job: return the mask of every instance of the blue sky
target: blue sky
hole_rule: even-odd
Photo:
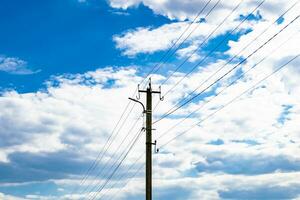
[[[118,134],[85,183],[80,182],[87,168],[91,165],[108,138],[126,105],[129,97],[153,66],[161,66],[151,76],[154,89],[161,85],[165,100],[159,104],[154,112],[154,120],[158,119],[198,87],[193,96],[234,68],[235,69],[186,105],[154,125],[153,139],[158,139],[158,147],[163,146],[159,153],[153,155],[153,186],[154,198],[162,200],[173,199],[207,200],[222,199],[300,199],[300,131],[298,125],[300,121],[299,48],[299,18],[285,29],[286,25],[299,15],[299,2],[267,1],[255,9],[263,1],[211,1],[195,23],[190,24],[207,1],[201,0],[188,1],[172,0],[159,1],[145,0],[25,0],[1,0],[0,8],[0,199],[24,200],[41,199],[87,199],[88,195],[106,199],[144,199],[144,173],[136,170],[144,164],[144,157],[131,166],[144,151],[144,133],[111,180],[100,193],[96,193],[95,188],[106,181],[117,157],[130,146],[130,142],[144,124],[144,118],[140,116],[141,108],[131,103],[125,114],[129,116],[126,122],[123,118],[113,133]],[[199,125],[193,126],[252,86],[254,88]],[[168,59],[160,60],[174,43],[178,48]],[[260,83],[262,79],[289,61],[292,61],[277,73]],[[188,129],[186,134],[167,144],[168,141]],[[158,97],[154,97],[153,105],[157,105]],[[250,55],[246,62],[238,63]],[[183,120],[175,129],[171,127]],[[176,43],[182,32],[184,36]],[[198,110],[186,119],[191,112]]]
[[[143,26],[158,26],[171,21],[163,17],[154,15],[147,7],[141,6],[137,9],[131,9],[125,12],[116,10],[112,8],[104,1],[91,1],[84,3],[79,3],[75,0],[59,1],[17,1],[1,1],[1,46],[0,53],[8,57],[16,57],[26,61],[29,68],[34,71],[42,70],[38,73],[26,76],[12,76],[1,71],[1,87],[11,87],[23,92],[36,91],[49,76],[64,73],[81,73],[110,65],[125,66],[132,64],[146,64],[144,56],[135,60],[120,56],[120,52],[116,49],[111,36],[133,28]]]

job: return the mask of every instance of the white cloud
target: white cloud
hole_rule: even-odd
[[[13,74],[18,74],[22,75],[38,73],[41,70],[36,71],[32,71],[32,70],[28,68],[28,66],[27,62],[18,58],[14,57],[12,57],[0,56],[0,71],[2,71]]]
[[[162,1],[158,0],[130,0],[132,1],[124,0],[109,0],[110,4],[112,8],[128,9],[129,7],[136,6],[142,3],[144,5],[150,8],[156,14],[165,16],[170,19],[177,19],[182,20],[189,19],[193,19],[204,6],[208,2],[205,0],[191,0],[187,1],[175,0],[166,0]],[[270,2],[266,1],[261,8],[261,14],[266,18],[273,15],[280,13],[287,8],[288,4],[279,0],[277,0]],[[216,8],[213,14],[214,18],[213,17],[214,21],[219,19],[222,20],[223,14],[227,11],[233,9],[234,6],[241,1],[236,0],[234,1],[221,1],[219,5]],[[257,0],[255,1],[247,0],[243,2],[242,7],[240,14],[244,14],[250,12],[250,8],[253,8],[261,2]],[[207,7],[204,11],[201,16],[204,16],[217,1],[212,1]]]
[[[152,53],[168,49],[176,43],[175,47],[179,47],[180,50],[176,53],[181,57],[186,57],[192,53],[200,45],[205,46],[202,43],[206,38],[217,26],[217,24],[200,23],[196,23],[190,26],[191,27],[183,36],[181,40],[177,41],[179,35],[181,35],[188,26],[188,22],[176,22],[174,23],[166,24],[160,27],[156,28],[138,28],[135,30],[130,30],[120,35],[116,35],[112,38],[116,43],[116,47],[121,50],[122,50],[124,55],[130,56],[134,56],[140,53]],[[212,38],[218,35],[223,34],[231,29],[239,23],[237,22],[232,22],[231,24],[227,23],[225,28],[215,31]],[[240,30],[251,27],[250,24],[245,24]],[[179,44],[184,41],[183,45],[179,46]],[[191,36],[187,38],[188,34]]]
[[[74,148],[79,144],[88,142],[95,145],[100,142],[104,142],[99,135],[107,136],[112,127],[114,122],[120,114],[119,111],[124,107],[127,102],[127,98],[132,88],[136,87],[135,82],[139,77],[132,77],[135,73],[135,69],[127,69],[121,70],[117,73],[112,73],[112,67],[80,75],[76,75],[72,78],[66,75],[65,77],[61,76],[56,78],[60,85],[59,87],[49,85],[46,92],[19,94],[13,91],[4,93],[0,100],[1,112],[0,117],[1,127],[0,131],[4,140],[1,140],[1,146],[6,153],[12,153],[20,151],[25,152],[47,152],[58,151],[67,148]],[[109,80],[114,80],[113,86],[107,85]],[[5,162],[5,153],[2,154],[3,160]],[[44,140],[45,136],[48,140]]]
[[[114,1],[110,1],[112,7],[116,8],[120,8],[127,9],[129,7],[137,5],[142,2],[140,1],[142,0],[131,0],[125,1],[121,0],[118,0]]]
[[[233,3],[232,1],[228,2],[224,1],[214,10],[210,14],[203,23],[194,23],[183,36],[177,44],[178,44],[189,36],[189,37],[179,49],[177,52],[178,58],[184,58],[190,56],[192,52],[199,47],[200,43],[202,47],[206,45],[208,41],[202,44],[206,37],[223,21],[225,17],[229,16],[227,20],[209,38],[213,38],[233,29],[240,23],[237,20],[241,15],[246,16],[260,3],[257,1],[246,1],[242,2],[235,12],[231,13],[232,9],[239,4],[239,0]],[[134,56],[141,53],[152,53],[165,50],[172,46],[177,39],[184,31],[190,22],[172,22],[158,27],[140,27],[132,30],[128,30],[121,34],[113,36],[113,39],[116,43],[116,47],[121,50],[124,55],[129,56]],[[182,1],[173,2],[167,1],[146,1],[148,0],[142,2],[150,8],[154,10],[156,13],[166,15],[170,18],[174,17],[179,19],[192,18],[201,7],[206,1],[194,1],[190,2]],[[291,6],[295,3],[294,2],[284,3],[281,1],[275,2],[266,2],[253,14],[262,16],[262,19],[256,22],[254,21],[250,21],[244,22],[237,31],[240,31],[244,29],[251,29],[255,32],[259,30],[275,20]],[[116,1],[112,0],[111,5],[118,8],[121,7],[125,9],[133,5],[139,4],[141,2],[136,2],[128,5],[127,1]],[[299,10],[299,4],[298,4],[284,16],[285,20],[291,19],[290,16],[295,16],[298,8]],[[201,54],[201,47],[198,52],[195,53],[189,61],[193,62],[199,58]],[[202,17],[211,9],[208,7],[203,14]],[[162,11],[162,5],[166,5],[166,11]],[[176,10],[172,10],[173,5]]]
[[[179,32],[181,32],[184,28],[183,23],[179,23],[177,24],[171,24],[162,26],[158,29],[144,28],[140,28],[136,30],[128,31],[122,35],[115,36],[113,38],[117,45],[117,48],[124,50],[124,55],[133,56],[139,53],[152,53],[159,50],[165,50],[171,45],[172,41],[176,40]],[[159,40],[156,38],[160,38]]]

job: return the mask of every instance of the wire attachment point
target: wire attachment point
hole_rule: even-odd
[[[164,96],[162,96],[161,87],[160,85],[159,88],[159,97],[160,101],[163,101],[164,100]]]
[[[153,144],[154,144],[154,153],[159,153],[159,148],[157,148],[157,140],[155,140]]]

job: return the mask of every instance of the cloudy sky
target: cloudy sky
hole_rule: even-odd
[[[98,199],[135,200],[144,199],[145,132],[141,131],[145,123],[141,107],[129,101],[127,97],[136,97],[137,84],[144,90],[150,77],[154,90],[161,90],[164,100],[160,102],[158,94],[153,97],[153,140],[157,140],[158,153],[153,154],[153,197],[158,200],[171,200],[263,199],[300,199],[300,49],[299,20],[300,0],[238,0],[232,1],[216,0],[30,0],[0,0],[0,200],[35,200]],[[141,93],[140,100],[144,103],[145,97]]]

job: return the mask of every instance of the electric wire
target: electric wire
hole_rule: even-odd
[[[118,157],[117,162],[118,160],[118,165],[116,167],[109,176],[106,180],[104,184],[99,188],[98,188],[94,194],[90,199],[94,200],[101,192],[103,189],[112,178],[113,176],[122,164],[130,152],[133,148],[140,137],[142,132],[145,130],[141,129],[135,137],[131,144],[126,153],[124,152]]]
[[[300,54],[298,54],[292,58],[285,63],[283,64],[271,73],[262,79],[246,90],[234,98],[218,109],[207,116],[203,119],[198,122],[186,130],[168,140],[168,141],[159,147],[159,149],[160,149],[166,146],[176,139],[186,134],[191,130],[197,126],[199,126],[204,122],[213,116],[217,113],[224,109],[224,108],[228,106],[238,99],[243,95],[254,89],[255,89],[255,87],[275,74],[283,68],[285,67],[300,56]]]
[[[162,64],[165,64],[171,57],[171,56],[175,54],[177,50],[181,48],[182,46],[187,40],[195,31],[198,27],[196,25],[194,28],[187,36],[177,47],[172,54],[168,57],[167,58]],[[206,19],[217,6],[219,4],[221,0],[218,0],[210,9],[203,18],[204,19]],[[208,1],[206,5],[203,8],[199,14],[199,16],[202,12],[207,6],[211,1],[212,0]],[[155,73],[161,68],[158,68],[158,69],[153,72]]]
[[[152,123],[154,124],[158,122],[167,117],[189,103],[204,92],[221,80],[235,69],[246,61],[260,50],[277,36],[289,26],[293,23],[298,19],[300,15],[298,15],[278,32],[275,34],[260,46],[254,51],[245,58],[243,59],[236,65],[228,71],[223,75],[217,79],[217,80],[210,84],[206,87],[200,92],[184,102],[178,106],[173,107],[168,111],[161,117]]]
[[[117,154],[120,149],[126,140],[127,139],[134,128],[138,123],[140,119],[141,115],[140,117],[138,117],[132,125],[129,130],[125,136],[122,140],[121,142],[116,148],[108,160],[105,161],[103,165],[101,170],[95,175],[93,180],[91,184],[89,185],[93,185],[95,182],[97,177],[101,177],[101,176],[106,174],[104,173],[109,164]],[[88,190],[89,186],[85,188],[86,189],[82,192],[85,193],[88,191],[88,194],[92,191],[98,186],[96,185],[90,187],[92,187],[92,188]],[[111,170],[112,167],[108,169]]]
[[[223,20],[215,29],[210,32],[196,49],[179,65],[177,67],[162,83],[161,85],[165,85],[168,80],[187,62],[196,52],[200,50],[200,49],[212,36],[226,21],[239,7],[242,3],[244,1],[240,1]],[[197,64],[189,71],[187,75],[186,75],[181,79],[163,95],[163,99],[166,96],[181,82],[190,74],[195,70],[197,66],[198,66],[215,51],[218,49],[223,42],[227,40],[230,35],[231,34],[235,31],[252,15],[264,2],[265,1],[263,1],[243,20],[226,36],[225,35],[224,39],[219,42],[217,46],[213,49]],[[154,107],[154,111],[157,108],[160,102],[158,100],[158,102]]]
[[[210,0],[206,2],[206,3],[198,13],[191,23],[186,27],[186,28],[176,40],[167,51],[161,58],[154,67],[147,75],[146,77],[153,73],[156,73],[166,61],[162,62],[163,60],[171,51],[177,44],[184,35],[197,20],[202,13],[212,0]],[[180,47],[191,35],[195,30],[196,29],[195,27],[181,43],[180,41],[180,43],[173,53],[166,58],[169,59]]]
[[[242,78],[252,70],[254,69],[264,61],[272,55],[282,48],[282,46],[292,39],[295,35],[293,34],[286,40],[274,49],[272,50],[270,54],[268,54],[265,56],[251,67],[248,70],[244,71],[237,77],[233,80],[221,90],[215,94],[212,98],[210,98],[206,101],[203,102],[200,107],[195,110],[189,114],[181,120],[162,133],[156,140],[158,140],[162,138],[168,134],[168,133],[186,120],[199,111],[206,105],[211,102],[221,94],[223,93],[235,83]]]
[[[239,2],[231,11],[222,21],[222,22],[211,31],[205,38],[201,43],[186,59],[173,71],[172,72],[162,83],[163,86],[179,69],[193,56],[196,52],[200,50],[200,49],[213,35],[226,21],[240,6],[243,2],[243,0]],[[168,92],[164,95],[165,96]]]
[[[96,191],[104,185],[104,181],[102,185],[102,183],[98,185],[94,185],[94,187],[90,189],[89,193],[86,193],[86,195],[88,198],[89,199],[94,198],[92,197],[96,194],[94,192]],[[143,130],[144,129],[140,129],[135,135],[134,133],[134,137],[131,140],[129,145],[127,146],[132,146],[130,145],[133,144],[136,138],[139,137],[139,136]],[[112,165],[113,166],[120,160],[125,153],[127,148],[128,147],[126,147],[124,151],[118,156],[116,160]],[[104,177],[103,181],[109,179],[109,178],[111,174],[107,174],[109,175],[106,177]]]
[[[225,36],[223,38],[213,49],[209,51],[209,53],[205,55],[206,56],[202,58],[200,62],[199,62],[189,71],[178,81],[168,90],[167,91],[163,97],[164,97],[170,93],[176,87],[189,75],[201,64],[214,52],[228,39],[230,35],[236,31],[242,24],[252,16],[254,12],[258,10],[258,8],[267,0],[263,0],[246,16],[238,25]],[[174,73],[171,74],[171,75],[172,76]],[[186,62],[185,60],[184,62]]]
[[[79,185],[76,186],[73,190],[71,194],[74,194],[79,188],[79,187],[85,183],[91,172],[93,170],[98,166],[98,162],[99,158],[101,160],[103,155],[102,153],[106,146],[107,144],[110,140],[113,135],[113,134],[121,121],[127,110],[130,104],[130,102],[129,101],[125,108],[121,115],[121,116],[114,127],[110,135],[106,141],[105,145],[102,148],[97,155],[96,159],[93,162],[90,166],[86,171],[84,176],[81,180]],[[102,157],[101,155],[102,154]]]
[[[118,177],[115,181],[113,185],[108,188],[105,192],[104,194],[103,192],[103,196],[98,199],[101,200],[106,194],[107,193],[113,188],[117,185],[118,181],[120,181],[124,179],[127,174],[128,173],[124,173],[120,176],[118,176]],[[137,163],[142,159],[145,154],[146,153],[143,153],[139,156],[138,156],[136,160],[130,165],[126,171],[126,172],[130,172]],[[125,187],[128,183],[131,178],[127,178],[127,180],[125,180],[125,183],[123,187]],[[142,166],[144,166],[144,163],[142,163]],[[133,176],[134,178],[134,174],[135,174],[134,172]]]
[[[271,23],[270,23],[268,27],[267,27],[258,35],[251,41],[241,50],[234,56],[224,65],[217,70],[210,76],[205,80],[195,89],[191,92],[190,92],[186,98],[192,95],[193,94],[209,80],[214,76],[228,64],[232,61],[240,54],[246,49],[255,41],[268,30],[275,24],[277,24],[278,20],[282,18],[285,15],[299,3],[299,1],[297,1],[290,6],[290,7]],[[226,20],[237,8],[241,3],[241,1],[236,7],[223,21],[219,26],[226,21]],[[178,69],[176,69],[167,79],[163,81],[162,85],[166,83],[169,79]],[[158,103],[155,105],[154,110],[156,109],[160,102],[159,100]],[[175,105],[175,106],[181,103],[183,100],[179,102]],[[214,31],[215,33],[216,28],[215,30],[209,35],[213,34]],[[195,51],[191,54],[193,55],[196,51]],[[180,68],[180,66],[177,67]]]
[[[268,27],[267,27],[261,32],[245,46],[236,54],[230,60],[226,62],[226,64],[221,67],[215,72],[205,80],[195,89],[191,92],[190,92],[186,98],[190,96],[196,92],[199,88],[203,86],[203,84],[209,80],[221,70],[225,67],[236,58],[245,50],[255,41],[270,29],[273,25],[277,24],[278,20],[282,18],[285,15],[300,2],[298,1],[297,1],[285,11],[271,23],[270,23]],[[182,100],[175,105],[175,106],[181,103],[184,100]]]
[[[137,176],[137,175],[142,169],[145,165],[143,162],[138,169],[136,171],[128,180],[125,184],[124,187],[121,188],[122,191],[128,183],[129,184],[132,179],[136,176]],[[113,199],[117,193],[114,193],[111,198],[107,199],[109,200]]]

